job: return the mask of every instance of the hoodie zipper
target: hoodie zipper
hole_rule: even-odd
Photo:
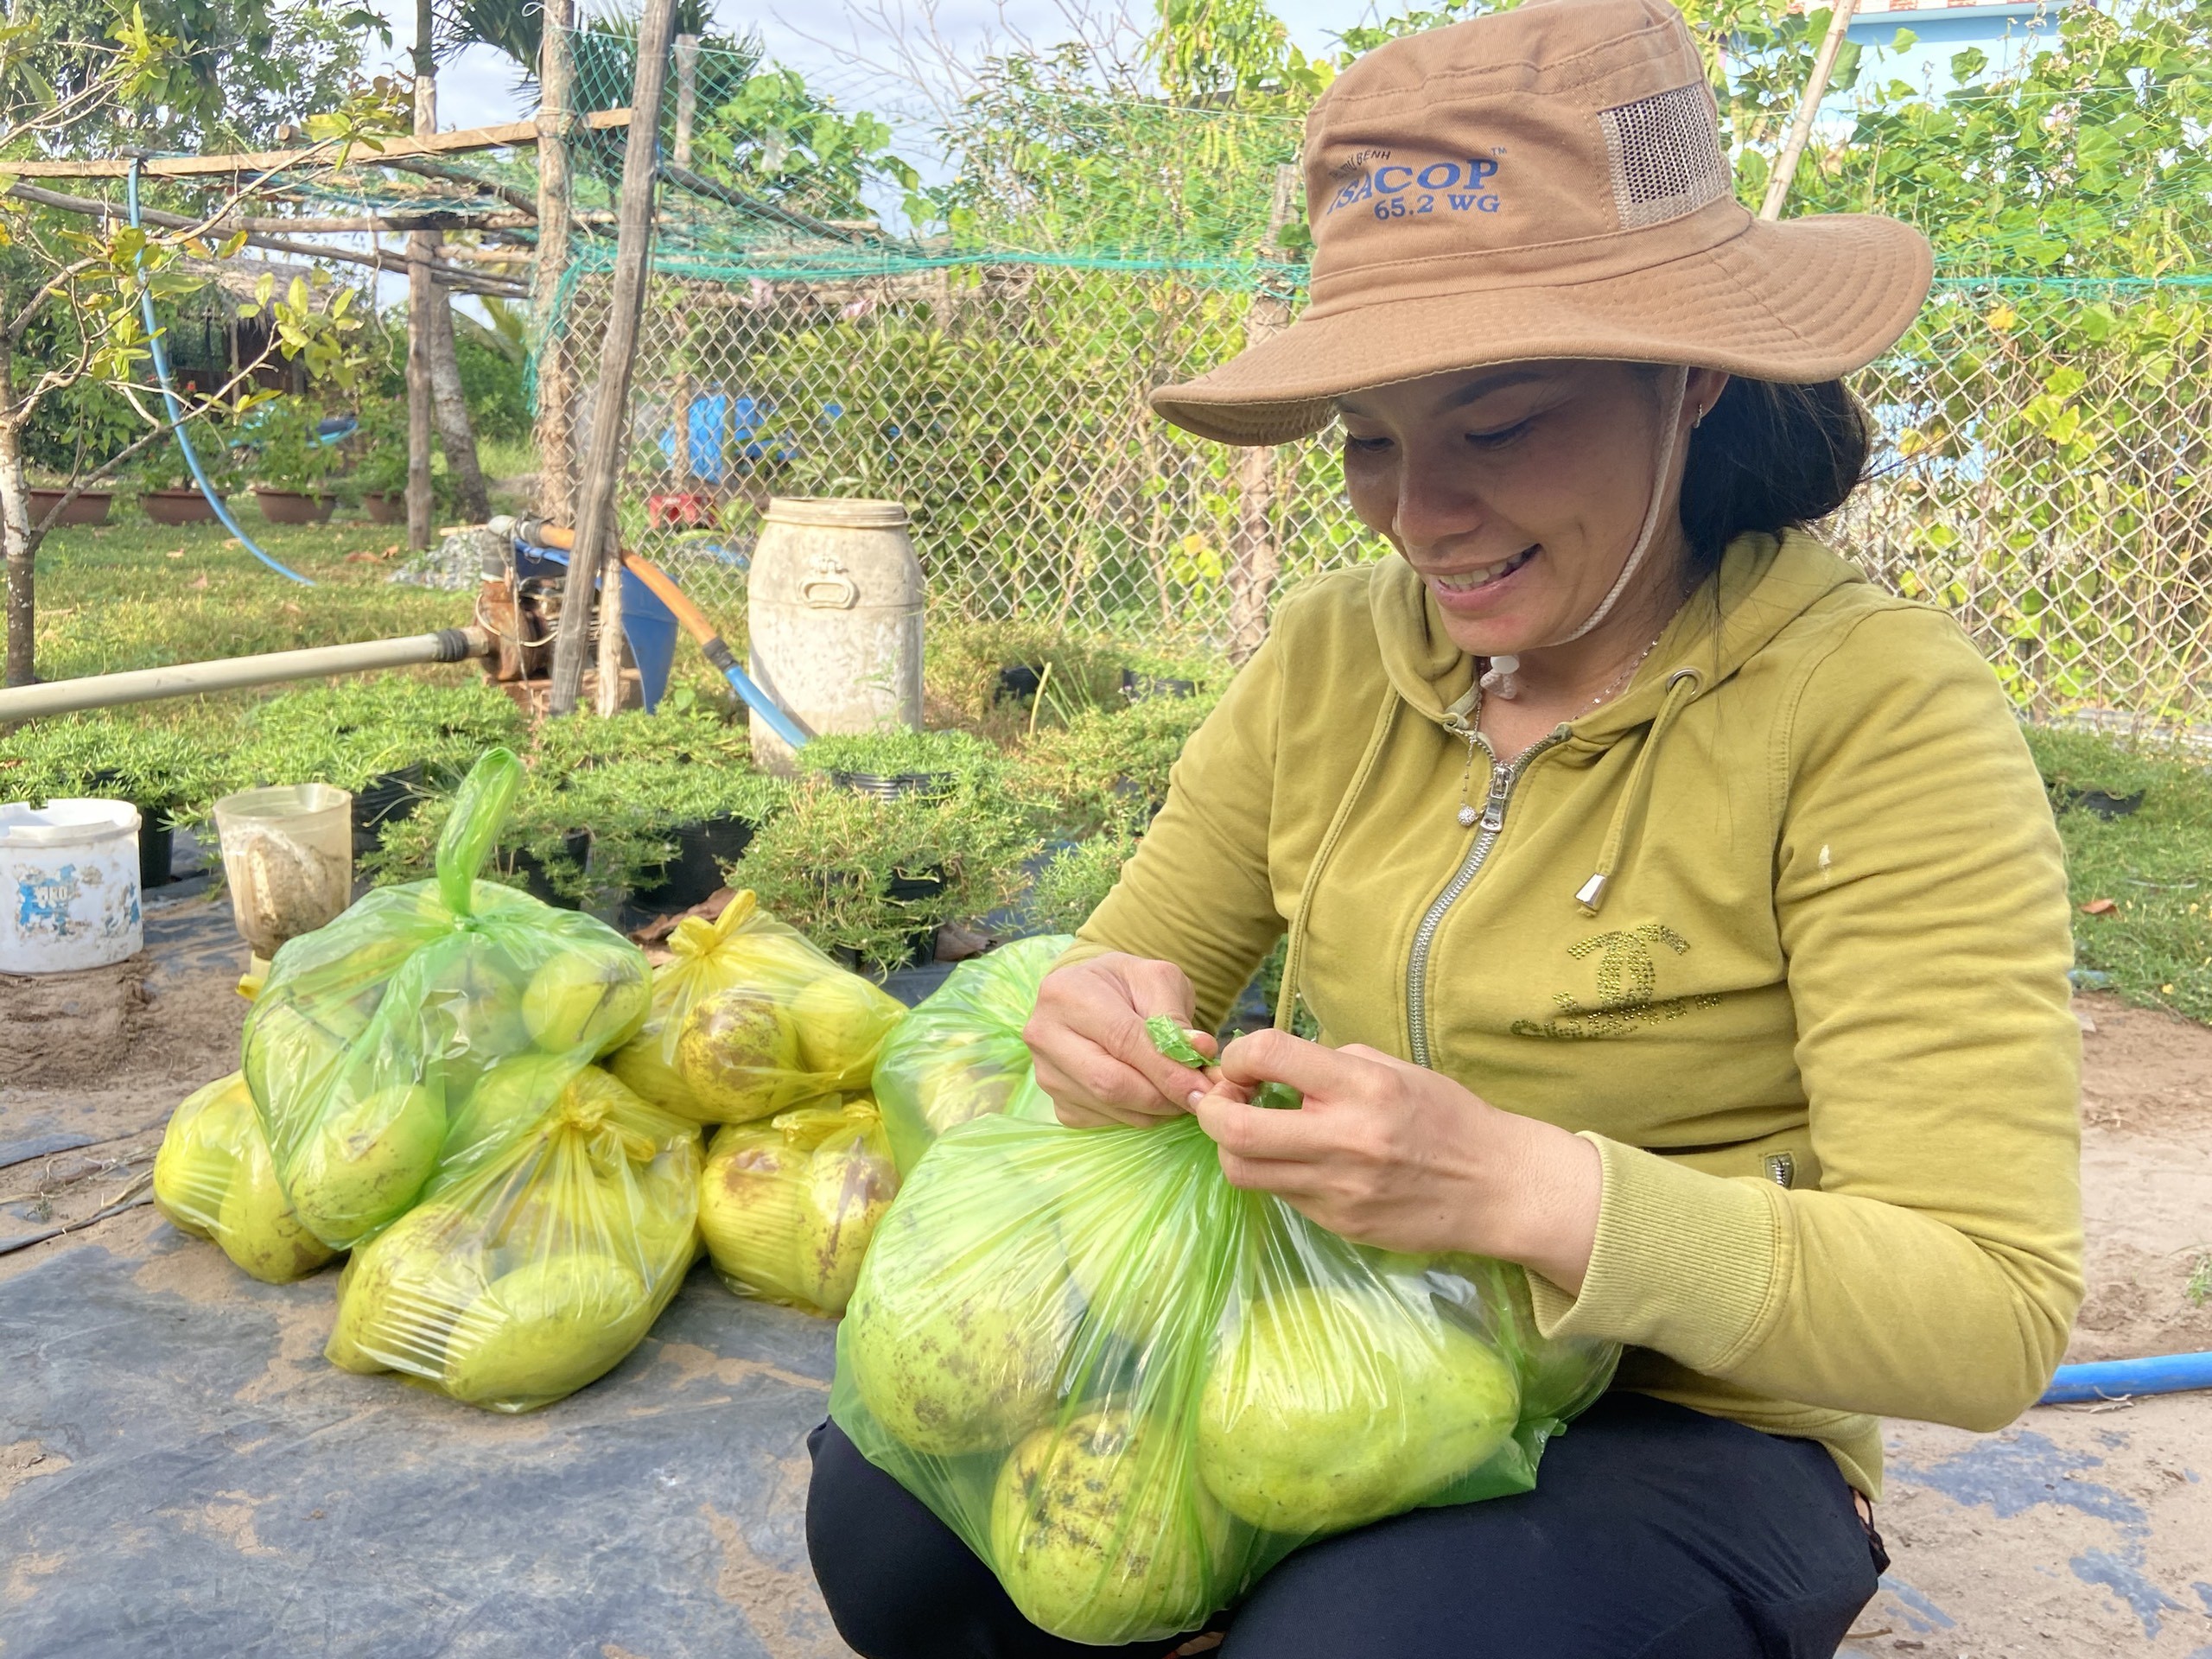
[[[1431,1065],[1427,1006],[1427,978],[1434,939],[1448,911],[1474,880],[1502,835],[1507,807],[1514,787],[1534,758],[1563,741],[1567,730],[1564,727],[1527,749],[1510,766],[1500,766],[1487,739],[1478,732],[1462,732],[1490,757],[1492,770],[1477,836],[1459,868],[1425,913],[1416,931],[1409,953],[1406,979],[1410,1058],[1424,1069]]]

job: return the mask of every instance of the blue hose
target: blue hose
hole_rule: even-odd
[[[182,405],[174,389],[173,379],[152,300],[141,268],[139,283],[143,317],[152,360],[172,426],[191,474],[218,518],[249,552],[270,569],[303,586],[317,585],[278,562],[257,546],[238,523],[208,480],[186,430]],[[142,227],[138,190],[139,157],[132,156],[126,175],[126,196],[129,221],[135,229]]]
[[[2212,1351],[2128,1360],[2079,1363],[2059,1367],[2050,1385],[2037,1403],[2045,1405],[2079,1402],[2120,1397],[2212,1389]]]

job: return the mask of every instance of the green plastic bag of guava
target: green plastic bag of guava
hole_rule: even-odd
[[[1078,1128],[988,1115],[945,1129],[879,1224],[841,1328],[830,1414],[863,1453],[923,1501],[989,1565],[1026,1618],[1055,1636],[1097,1645],[1166,1638],[1195,1630],[1300,1544],[1418,1506],[1459,1503],[1530,1489],[1546,1440],[1604,1390],[1618,1355],[1613,1344],[1546,1341],[1535,1329],[1521,1269],[1478,1257],[1399,1255],[1344,1241],[1271,1196],[1231,1188],[1195,1118],[1147,1128]]]
[[[955,967],[946,982],[911,1012],[885,1044],[876,1060],[873,1088],[899,1172],[909,1173],[932,1141],[947,1129],[980,1116],[1003,1115],[1051,1122],[1052,1105],[1035,1084],[1031,1055],[1020,1034],[1034,1007],[1042,979],[1074,942],[1071,936],[1046,936],[1018,940]]]
[[[489,1085],[494,1075],[512,1068],[559,1066],[564,1077],[628,1039],[647,1012],[649,975],[642,951],[596,918],[551,907],[518,891],[477,879],[523,777],[521,764],[510,751],[489,751],[465,779],[438,847],[436,879],[372,891],[326,926],[280,948],[245,1027],[243,1069],[283,1190],[306,1229],[332,1249],[349,1249],[404,1214],[438,1171],[480,1160],[534,1128],[550,1091]]]

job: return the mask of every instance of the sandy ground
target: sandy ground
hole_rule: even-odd
[[[1907,1654],[1957,1659],[2026,1653],[2044,1659],[2107,1659],[2107,1656],[2212,1659],[2212,1393],[2035,1412],[1995,1437],[1902,1422],[1890,1426],[1891,1488],[1878,1517],[1896,1560],[1882,1595],[1862,1618],[1846,1651],[1862,1659]],[[41,1270],[79,1249],[166,1261],[171,1249],[197,1252],[141,1206],[164,1116],[188,1090],[232,1067],[246,1004],[227,989],[244,963],[221,906],[189,900],[149,909],[151,967],[46,982],[0,978],[0,1280]],[[2212,1310],[2184,1294],[2193,1264],[2212,1247],[2212,1030],[2094,996],[2077,1004],[2085,1023],[2084,1172],[2091,1291],[2069,1356],[2076,1361],[2212,1348]],[[715,1581],[716,1599],[773,1636],[728,1649],[798,1659],[842,1653],[807,1580],[794,1527],[803,1488],[789,1472],[747,1523],[779,1540],[772,1573],[741,1569]],[[51,1440],[0,1433],[0,1531],[24,1496],[70,1465]],[[727,1331],[726,1302],[688,1294],[671,1319],[696,1327],[666,1338],[672,1351],[708,1356]],[[304,1338],[278,1392],[307,1400],[362,1390],[365,1381],[332,1375]],[[264,1291],[231,1274],[228,1295],[283,1304],[316,1294],[314,1284]],[[378,1410],[421,1409],[404,1391],[368,1389]],[[666,1369],[661,1332],[636,1363]],[[618,1644],[603,1651],[666,1656]]]
[[[1883,1594],[1861,1618],[1850,1652],[1967,1659],[2018,1654],[2045,1659],[2107,1659],[2111,1655],[2212,1659],[2212,1394],[2200,1393],[2118,1403],[2037,1408],[1995,1437],[1902,1421],[1889,1426],[1889,1491],[1878,1518],[1894,1559]],[[2193,1304],[2184,1291],[2193,1263],[2212,1249],[2212,1029],[2092,995],[2076,1001],[2084,1022],[2083,1179],[2089,1291],[2068,1356],[2073,1362],[2212,1350],[2212,1305]]]

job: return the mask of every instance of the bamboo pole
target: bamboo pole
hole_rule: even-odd
[[[404,494],[409,547],[420,550],[431,546],[433,512],[431,454],[433,421],[430,311],[433,304],[446,302],[435,291],[431,267],[435,242],[430,233],[416,231],[408,238],[409,308],[405,379],[408,404],[408,471]],[[432,0],[416,0],[416,33],[414,51],[414,123],[417,139],[435,132],[435,93]]]
[[[153,157],[141,162],[143,177],[187,177],[271,172],[303,165],[325,168],[375,166],[390,160],[423,156],[458,154],[531,145],[537,143],[539,129],[535,119],[400,138],[355,142],[341,154],[330,144],[289,149],[181,157]],[[3,171],[15,177],[124,178],[129,171],[128,157],[6,162]],[[629,109],[588,112],[577,119],[597,130],[627,126],[632,119]]]
[[[697,68],[701,39],[693,34],[677,36],[675,43],[675,71],[677,81],[677,105],[672,148],[675,164],[688,168],[691,165],[693,133],[696,121]]]
[[[574,430],[571,412],[570,341],[558,315],[561,287],[569,260],[573,207],[568,124],[570,120],[574,72],[570,38],[574,20],[574,0],[543,0],[540,75],[541,99],[537,115],[539,175],[537,214],[540,229],[533,278],[533,328],[537,353],[535,438],[540,469],[535,506],[539,516],[556,522],[573,523]]]
[[[648,0],[639,29],[638,60],[632,108],[639,114],[626,143],[609,314],[594,397],[590,441],[578,493],[576,545],[571,554],[552,664],[549,712],[558,716],[573,711],[580,694],[594,586],[605,550],[611,543],[616,490],[626,430],[627,400],[651,249],[659,114],[667,80],[676,0]]]
[[[1766,221],[1777,220],[1788,196],[1801,159],[1856,9],[1857,0],[1831,0],[1832,16],[1781,152],[1776,159],[1758,217]]]

